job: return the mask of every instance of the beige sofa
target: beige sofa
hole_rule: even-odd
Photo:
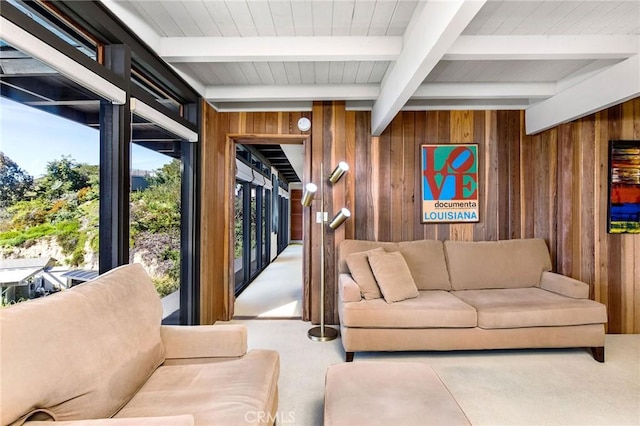
[[[397,243],[354,240],[340,242],[338,253],[339,312],[342,342],[349,362],[358,351],[406,351],[429,350],[440,351],[489,349],[589,347],[597,361],[604,362],[604,343],[607,314],[605,305],[589,299],[589,286],[582,282],[551,272],[551,261],[546,243],[541,238],[490,242],[471,242],[424,240]]]
[[[114,269],[92,281],[57,294],[0,310],[0,425],[38,424],[53,420],[65,425],[207,425],[274,424],[277,407],[277,383],[279,375],[279,357],[277,352],[266,350],[247,350],[246,329],[239,325],[207,326],[161,326],[162,306],[151,280],[140,265],[134,264]]]

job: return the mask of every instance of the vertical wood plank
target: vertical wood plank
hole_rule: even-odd
[[[514,239],[519,238],[521,233],[521,222],[520,171],[521,164],[520,157],[520,113],[517,111],[510,111],[508,115],[508,133],[509,161],[508,165],[509,181],[509,238]]]
[[[279,122],[280,114],[277,112],[266,112],[264,116],[265,123],[264,128],[264,134],[277,134],[282,133],[280,129]]]
[[[346,224],[344,224],[336,230],[331,230],[328,226],[325,228],[328,236],[327,241],[326,255],[327,263],[327,272],[325,276],[326,282],[327,301],[326,310],[326,321],[330,324],[338,324],[338,313],[337,298],[338,296],[336,258],[336,249],[338,244],[345,239],[345,230]],[[329,172],[341,161],[346,161],[346,138],[345,134],[346,122],[346,114],[344,102],[333,102],[331,106],[331,111],[332,119],[330,123],[331,129],[332,140],[325,140],[325,144],[333,147],[330,153],[332,159],[327,170]],[[332,208],[328,209],[330,219],[342,208],[345,207],[345,184],[348,178],[351,173],[347,172],[336,184],[331,185],[332,195]],[[346,221],[351,222],[352,218]]]
[[[474,241],[484,241],[487,239],[486,234],[486,228],[488,216],[487,205],[488,182],[486,174],[487,166],[486,161],[487,157],[486,130],[486,121],[487,111],[474,111],[473,122],[474,122],[473,139],[473,143],[478,144],[478,200],[479,222],[474,224],[473,237]]]
[[[345,113],[345,161],[350,165],[350,171],[344,179],[345,195],[345,207],[350,210],[352,215],[350,220],[345,223],[345,239],[354,239],[355,235],[356,223],[359,219],[359,213],[356,208],[356,163],[356,114],[353,110]]]
[[[323,169],[320,182],[324,187],[324,204],[323,211],[328,213],[329,221],[334,210],[333,196],[334,188],[328,181],[327,177],[332,170],[334,158],[334,154],[333,149],[335,145],[334,133],[335,131],[335,105],[331,102],[323,102],[323,138],[322,143],[323,147],[322,158],[324,169]],[[324,267],[325,289],[325,322],[331,325],[335,299],[330,297],[333,293],[332,271],[334,247],[334,233],[326,225],[322,225],[322,232],[324,232],[324,247],[320,247],[324,252],[324,259],[325,263],[320,268]],[[317,299],[318,303],[321,299]]]
[[[412,112],[405,112],[403,123],[403,136],[402,140],[404,156],[402,160],[403,173],[401,190],[402,192],[402,230],[401,241],[408,241],[418,239],[422,239],[424,235],[420,235],[417,239],[414,233],[415,226],[420,220],[420,216],[415,215],[416,211],[414,206],[419,204],[417,194],[415,183],[416,173],[420,174],[415,168],[415,157],[417,152],[415,141],[415,120],[416,113]]]
[[[390,179],[387,184],[390,188],[389,200],[390,206],[389,229],[389,241],[401,241],[403,232],[403,210],[404,206],[403,201],[404,174],[403,169],[404,152],[403,139],[404,121],[405,113],[401,111],[392,122],[390,127],[391,129],[389,141],[390,145],[389,148],[390,164],[389,173]]]
[[[573,208],[574,154],[574,145],[571,133],[572,128],[571,125],[565,124],[558,127],[558,200],[561,200],[558,206],[558,228],[557,251],[561,254],[561,258],[557,262],[557,272],[565,275],[572,276],[573,270],[573,233],[576,228],[574,225]]]
[[[623,276],[622,265],[622,243],[623,235],[615,234],[608,234],[608,245],[609,249],[608,256],[608,286],[607,290],[608,310],[608,332],[618,334],[623,332],[624,317],[623,284],[622,280]],[[608,135],[610,140],[618,139],[622,139],[622,106],[618,105],[608,109]]]
[[[535,233],[534,226],[535,196],[534,197],[535,179],[535,169],[534,165],[535,157],[534,153],[536,148],[535,137],[523,134],[522,139],[522,175],[521,185],[523,194],[522,201],[523,216],[522,220],[523,224],[523,237],[528,238],[533,237]],[[524,134],[524,127],[522,131]]]
[[[311,247],[309,263],[310,272],[309,294],[310,304],[309,308],[311,323],[318,324],[320,320],[319,306],[320,294],[319,282],[320,276],[320,250],[322,249],[320,245],[320,233],[322,229],[320,225],[316,223],[316,214],[324,209],[318,198],[318,201],[314,201],[309,209],[310,213],[309,222],[311,243]],[[320,192],[320,185],[323,185],[323,173],[319,166],[323,159],[323,154],[325,110],[322,102],[313,102],[312,121],[311,154],[310,159],[311,165],[311,181],[317,184]],[[317,197],[321,195],[317,193]]]
[[[369,204],[370,208],[370,220],[372,221],[372,225],[367,230],[367,239],[373,241],[383,241],[380,236],[380,212],[381,208],[380,185],[380,146],[381,144],[379,135],[378,137],[372,137],[369,154],[368,174],[371,180],[370,191],[371,203]]]
[[[370,152],[371,142],[368,134],[369,114],[361,112],[355,112],[355,162],[354,173],[357,190],[354,191],[355,195],[355,211],[357,215],[355,222],[355,239],[368,239],[367,230],[374,225],[371,220],[372,215],[371,211],[373,202],[371,192],[372,183],[370,173]]]
[[[580,223],[581,244],[579,248],[580,252],[580,266],[581,268],[580,279],[586,283],[593,287],[595,279],[595,237],[594,228],[597,221],[594,215],[596,202],[594,198],[595,194],[595,160],[596,156],[595,152],[596,148],[595,141],[595,116],[591,115],[584,118],[579,122],[582,128],[581,135],[581,156],[580,163],[581,189],[579,193],[581,198]]]
[[[601,124],[607,121],[608,117],[606,111],[596,114],[596,130],[595,135],[597,148],[595,161],[597,177],[597,184],[595,196],[597,203],[594,211],[594,215],[597,219],[595,234],[597,239],[596,243],[595,258],[594,262],[596,266],[594,287],[591,293],[591,297],[595,300],[607,304],[608,268],[608,244],[607,231],[608,185],[608,126]]]
[[[499,228],[499,223],[500,219],[499,210],[500,195],[499,166],[499,145],[498,122],[498,116],[497,111],[488,111],[485,117],[485,172],[484,176],[485,186],[484,193],[486,209],[485,218],[485,238],[489,241],[494,241],[500,239]]]
[[[558,204],[557,183],[558,161],[557,138],[557,128],[549,131],[548,147],[547,148],[549,165],[547,171],[548,175],[547,184],[547,199],[546,203],[548,207],[547,212],[547,227],[546,232],[548,236],[546,238],[550,248],[552,262],[552,266],[555,270],[557,261],[557,208]]]
[[[391,185],[389,184],[391,179],[391,134],[390,130],[393,126],[389,126],[385,132],[378,138],[379,143],[378,160],[378,174],[379,178],[378,185],[378,197],[379,201],[378,206],[378,237],[380,241],[392,241],[391,228]]]
[[[413,146],[406,146],[405,149],[413,149],[413,164],[411,167],[413,171],[414,203],[412,207],[414,220],[413,223],[413,233],[414,239],[433,239],[436,237],[432,233],[433,227],[428,227],[422,224],[422,186],[421,163],[421,145],[427,142],[426,132],[427,122],[427,113],[423,111],[414,113],[414,123]]]
[[[510,194],[509,175],[509,111],[497,111],[497,118],[498,145],[497,150],[497,198],[498,218],[497,222],[498,230],[498,240],[509,239],[509,226],[510,220],[509,215],[510,207],[509,194]]]
[[[255,112],[251,115],[253,115],[253,131],[254,133],[263,134],[267,133],[266,128],[266,113],[264,112]]]

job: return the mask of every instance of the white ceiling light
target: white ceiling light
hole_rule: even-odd
[[[198,142],[198,134],[190,129],[172,119],[150,106],[135,98],[131,98],[131,111],[137,115],[182,138],[191,142]]]
[[[126,92],[114,84],[99,76],[90,70],[16,25],[4,17],[0,17],[0,38],[13,47],[41,61],[70,79],[113,103],[123,105],[126,101]]]
[[[303,117],[299,119],[297,125],[299,130],[304,132],[310,130],[311,126],[311,124],[310,120],[306,117]]]

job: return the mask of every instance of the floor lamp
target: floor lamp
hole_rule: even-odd
[[[316,213],[316,223],[321,223],[320,244],[321,248],[320,255],[320,262],[321,266],[320,271],[320,325],[309,329],[308,336],[311,340],[318,341],[330,341],[335,339],[338,335],[338,331],[334,328],[325,326],[325,256],[324,238],[325,232],[325,225],[334,230],[341,226],[344,221],[350,217],[350,211],[343,207],[329,222],[328,217],[328,212],[325,212],[324,195],[324,170],[322,162],[320,165],[323,181],[320,185],[320,197],[321,211]],[[308,183],[305,187],[305,192],[302,198],[301,202],[304,207],[309,207],[313,201],[318,188],[316,184],[312,183]],[[330,183],[335,185],[349,168],[346,162],[340,162],[328,177]]]

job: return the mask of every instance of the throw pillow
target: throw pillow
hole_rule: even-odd
[[[390,253],[372,253],[368,257],[371,269],[386,302],[391,303],[401,301],[406,299],[418,297],[419,293],[408,266],[404,258],[400,252],[392,252]]]
[[[378,248],[367,251],[348,254],[345,260],[350,272],[354,280],[359,286],[363,298],[367,300],[382,298],[382,295],[374,277],[374,276],[368,261],[368,256],[373,253],[384,252],[383,248]]]

